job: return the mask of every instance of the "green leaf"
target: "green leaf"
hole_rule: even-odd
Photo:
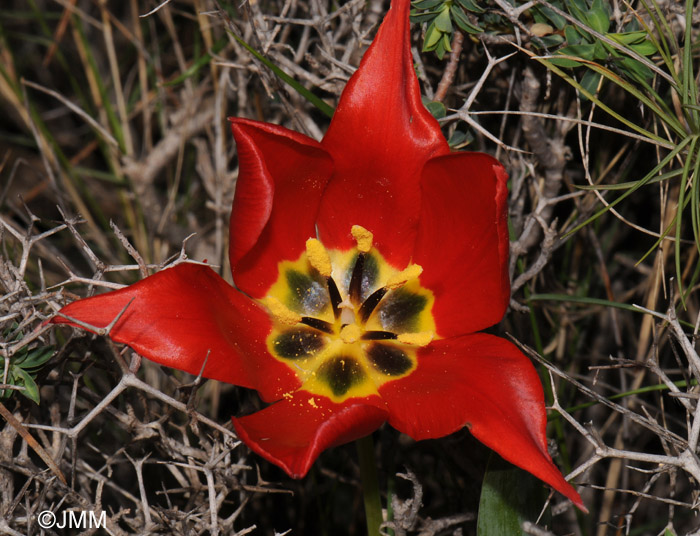
[[[28,352],[21,362],[15,362],[15,365],[27,370],[39,368],[45,364],[52,356],[54,350],[52,346],[45,347],[40,347]]]
[[[594,0],[591,8],[587,14],[588,23],[591,28],[600,33],[605,34],[610,27],[610,15],[608,12],[606,4],[608,3],[602,0]]]
[[[619,121],[631,130],[661,146],[669,149],[678,150],[676,146],[653,132],[647,130],[640,126],[635,122],[628,119],[608,106],[602,101],[591,94],[585,95],[592,100],[595,104],[612,117]],[[585,93],[585,89],[581,88],[580,84],[570,75],[558,67],[556,62],[551,57],[543,58],[539,58],[535,57],[534,59],[541,63],[573,87]],[[634,89],[628,89],[621,80],[612,79],[613,82],[622,87],[639,99],[643,100],[645,96],[633,93]],[[576,227],[572,232],[576,231],[586,225],[584,224]]]
[[[573,59],[568,58],[558,57],[556,55],[551,57],[547,58],[547,62],[553,65],[561,67],[569,68],[573,68],[580,67],[582,63]]]
[[[560,30],[566,26],[566,19],[562,16],[555,12],[547,6],[542,5],[538,6],[538,10],[549,22],[553,23],[556,28]]]
[[[633,31],[635,32],[612,33],[608,33],[606,36],[621,44],[626,46],[637,43],[647,40],[648,34],[644,31]]]
[[[468,11],[476,13],[483,13],[486,11],[477,4],[471,0],[456,0],[462,7]]]
[[[550,48],[556,47],[564,42],[564,37],[558,34],[553,34],[546,36],[540,37],[539,40],[543,46]]]
[[[520,536],[525,534],[522,529],[523,522],[536,520],[543,503],[543,486],[535,477],[505,461],[498,454],[492,453],[488,463],[482,487],[477,522],[477,536]]]
[[[581,81],[581,86],[585,89],[592,94],[596,94],[598,90],[598,86],[601,79],[602,75],[594,71],[588,70],[584,75]]]
[[[453,17],[454,21],[461,30],[467,33],[472,34],[478,34],[483,32],[483,29],[478,26],[472,24],[468,18],[458,6],[453,5],[450,10]]]
[[[434,22],[436,28],[444,33],[452,33],[453,29],[452,22],[451,23],[450,13],[449,9],[443,9],[440,13],[436,18]]]
[[[652,71],[648,67],[633,58],[627,57],[619,59],[621,69],[638,81],[645,81],[650,79],[653,75]]]
[[[466,134],[459,130],[455,130],[450,137],[448,141],[450,148],[454,149],[458,149],[462,147],[470,141]]]
[[[589,6],[586,0],[568,0],[567,6],[573,10],[573,14],[580,20],[583,20],[583,13],[589,9]]]
[[[28,372],[18,367],[13,367],[16,375],[16,381],[15,385],[22,386],[26,389],[19,391],[19,392],[37,404],[39,404],[40,400],[38,387],[34,380]]]
[[[447,52],[451,52],[452,51],[451,47],[450,36],[446,32],[443,36],[442,40],[442,44],[444,48]]]
[[[423,51],[427,51],[432,50],[437,46],[442,34],[436,27],[434,21],[427,28],[424,40]]]
[[[412,7],[418,10],[430,10],[444,3],[444,0],[419,0],[419,1],[411,3]]]
[[[431,22],[435,17],[435,12],[429,12],[420,14],[417,12],[411,11],[410,20],[411,23],[417,23],[419,24],[425,22]]]
[[[656,46],[651,40],[645,40],[638,43],[629,44],[629,48],[633,50],[637,53],[644,56],[650,56],[655,54],[659,51]]]
[[[435,48],[435,52],[437,56],[441,61],[446,53],[445,40],[441,38],[438,42]],[[443,38],[447,36],[447,34],[442,34]],[[449,41],[448,39],[448,43],[449,45]]]
[[[564,32],[567,44],[571,45],[575,45],[580,43],[582,39],[581,35],[573,25],[567,25],[564,30]]]
[[[593,60],[595,52],[595,44],[580,44],[578,45],[570,45],[562,48],[557,51],[558,55],[559,54],[581,58],[585,60]]]
[[[591,27],[586,14],[590,9],[589,5],[585,1],[581,0],[567,0],[567,8],[571,15],[577,20]],[[579,28],[578,31],[587,36],[583,29]]]
[[[432,101],[424,103],[429,112],[437,119],[440,119],[446,116],[446,108],[442,102],[436,101]]]
[[[610,54],[617,55],[617,52],[613,50],[608,50],[611,48],[607,44],[600,41],[596,40],[593,46],[593,58],[599,60],[603,61],[607,59]]]

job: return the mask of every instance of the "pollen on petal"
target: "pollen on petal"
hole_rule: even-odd
[[[369,252],[372,246],[373,242],[373,233],[361,226],[357,225],[353,225],[351,229],[351,233],[353,237],[357,243],[357,248],[359,252],[365,253]]]
[[[344,343],[353,343],[357,341],[361,336],[363,332],[361,328],[356,324],[350,324],[343,327],[340,333],[340,337]]]
[[[423,269],[419,264],[411,264],[406,268],[390,277],[385,287],[392,290],[396,289],[404,285],[408,281],[418,277],[422,273]]]
[[[323,277],[331,277],[332,267],[330,257],[328,252],[320,241],[310,237],[306,242],[306,249],[307,257],[311,266],[317,270]]]
[[[427,332],[411,333],[407,333],[399,334],[397,337],[398,342],[413,346],[426,346],[433,340],[435,333],[428,331]]]
[[[303,328],[292,328],[284,331],[273,340],[273,349],[279,357],[290,359],[306,358],[314,355],[324,348],[325,344],[325,340],[321,332],[315,329]]]
[[[301,315],[292,311],[276,298],[271,296],[269,296],[262,300],[275,320],[283,324],[290,325],[294,325],[300,322],[302,319]]]

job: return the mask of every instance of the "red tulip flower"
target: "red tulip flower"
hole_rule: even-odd
[[[72,318],[97,327],[106,326],[126,307],[109,336],[157,363],[196,374],[202,369],[205,377],[257,390],[268,407],[251,415],[232,418],[237,434],[254,451],[296,478],[303,477],[324,449],[366,436],[386,422],[416,440],[446,436],[467,425],[472,434],[507,460],[540,478],[584,509],[580,496],[564,479],[548,454],[543,390],[533,365],[511,342],[479,331],[500,322],[509,302],[506,172],[499,162],[483,153],[452,153],[436,121],[423,106],[411,56],[409,38],[409,0],[395,0],[376,37],[345,89],[326,135],[321,143],[280,126],[243,119],[231,119],[238,150],[239,174],[230,226],[230,258],[235,289],[208,267],[184,263],[155,274],[129,287],[69,304],[52,322],[74,324]]]

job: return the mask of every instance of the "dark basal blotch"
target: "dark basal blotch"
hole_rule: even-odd
[[[365,373],[362,367],[354,358],[346,356],[338,356],[327,361],[319,368],[318,372],[320,376],[329,386],[335,396],[342,396],[346,394],[352,386],[361,383],[365,378]]]
[[[286,272],[287,283],[292,295],[292,301],[291,308],[298,312],[309,315],[317,314],[323,310],[329,303],[329,296],[327,287],[325,281],[319,280],[297,270],[291,269]]]
[[[277,355],[284,358],[291,359],[298,359],[312,356],[323,348],[325,343],[322,333],[314,329],[296,328],[281,333],[273,342]]]
[[[396,376],[406,373],[412,366],[412,362],[405,352],[398,348],[392,345],[380,343],[373,343],[366,352],[370,361],[377,370],[386,375],[392,376]]]
[[[419,315],[426,307],[428,300],[426,296],[403,289],[398,289],[385,298],[379,307],[380,320],[384,328],[389,331],[404,332],[414,331],[417,325]]]

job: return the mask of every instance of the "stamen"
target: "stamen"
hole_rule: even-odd
[[[372,246],[373,240],[373,233],[359,225],[353,225],[351,229],[351,233],[353,237],[357,243],[357,248],[360,252],[365,253],[369,252]]]
[[[281,324],[290,325],[294,325],[302,321],[302,316],[299,314],[292,311],[276,298],[272,296],[269,296],[263,299],[263,302],[268,309],[272,317]]]
[[[418,333],[405,333],[397,335],[398,342],[413,346],[421,346],[419,347],[427,346],[433,339],[436,333],[432,332],[420,332]]]
[[[348,300],[344,300],[339,306],[340,313],[341,327],[349,324],[355,324],[355,309],[353,305]]]
[[[419,276],[423,270],[421,266],[417,264],[412,264],[403,270],[391,276],[387,282],[386,288],[394,290],[403,286],[406,282]]]
[[[362,331],[360,327],[356,324],[350,324],[345,326],[341,330],[340,334],[341,340],[345,343],[353,343],[357,341],[362,335]]]
[[[359,310],[359,315],[362,322],[366,322],[383,297],[387,293],[388,289],[385,287],[377,290],[373,293],[366,299],[362,305]]]
[[[330,257],[327,250],[320,241],[314,238],[309,238],[306,242],[306,249],[307,257],[311,266],[317,270],[321,275],[327,278],[331,276],[332,268]]]
[[[364,268],[365,253],[359,253],[353,269],[349,286],[349,295],[352,302],[356,304],[359,304],[361,300],[362,288],[362,283]]]
[[[334,333],[333,327],[330,323],[323,320],[310,317],[301,317],[300,323],[304,324],[308,326],[324,332],[330,334]]]
[[[397,339],[397,335],[394,333],[386,331],[366,331],[361,338],[363,340],[392,340]]]
[[[342,297],[336,284],[332,277],[328,277],[327,282],[330,299],[333,310],[334,316],[337,320],[340,314],[340,310],[339,307],[342,301]]]

